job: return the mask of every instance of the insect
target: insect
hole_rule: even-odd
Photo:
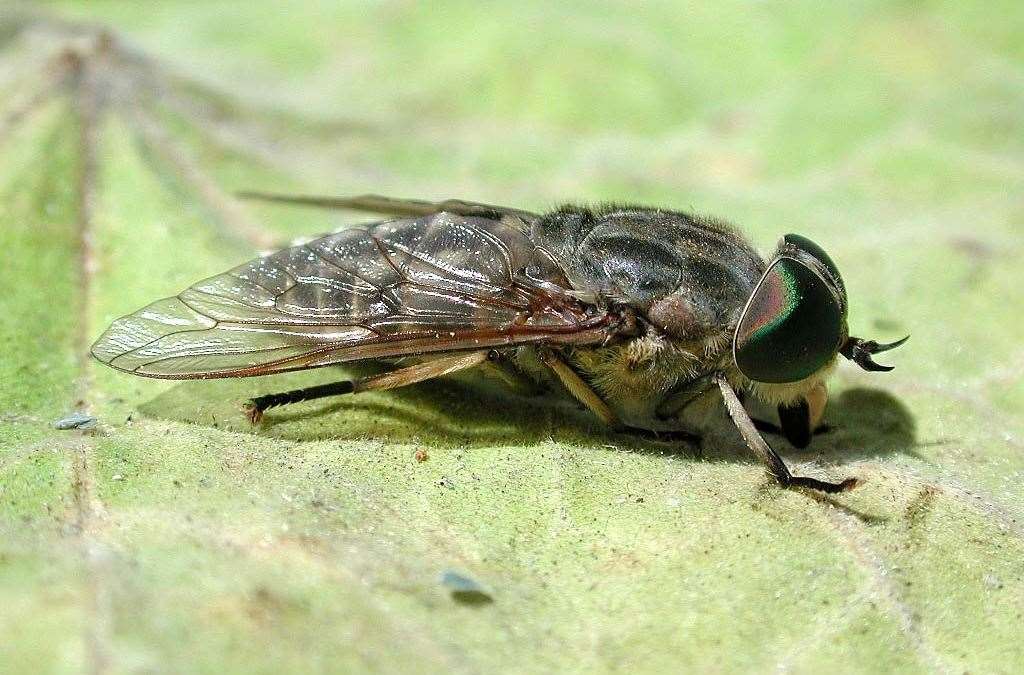
[[[610,206],[594,209],[569,205],[545,214],[458,200],[437,203],[372,196],[337,198],[248,193],[247,197],[317,207],[370,211],[391,217],[368,226],[344,230],[253,260],[114,321],[92,347],[93,356],[109,366],[140,376],[177,379],[256,376],[365,360],[388,361],[394,368],[382,374],[261,396],[246,403],[250,420],[256,424],[268,409],[301,401],[404,386],[472,368],[487,369],[510,382],[538,383],[564,390],[610,426],[626,431],[694,437],[694,415],[722,402],[742,436],[780,484],[838,493],[858,484],[853,477],[836,483],[793,474],[759,431],[781,433],[797,447],[807,446],[822,417],[827,396],[825,383],[840,354],[870,371],[892,370],[873,361],[871,355],[898,347],[908,338],[885,345],[848,335],[846,290],[836,265],[820,247],[800,235],[785,235],[767,263],[735,229],[715,219],[648,207]],[[744,396],[778,408],[779,424],[754,420],[744,407]]]

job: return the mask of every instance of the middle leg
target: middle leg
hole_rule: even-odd
[[[606,424],[614,430],[649,440],[699,442],[700,438],[697,434],[684,430],[668,430],[660,431],[637,427],[624,424],[610,407],[601,397],[573,368],[551,351],[544,350],[539,353],[540,360],[549,368],[572,395]]]

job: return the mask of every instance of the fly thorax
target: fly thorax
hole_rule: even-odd
[[[717,352],[723,340],[728,343],[732,335],[726,334],[730,327],[729,315],[733,313],[732,303],[715,297],[709,294],[696,292],[691,288],[679,290],[651,303],[644,313],[645,318],[654,329],[678,344],[691,345],[700,345],[700,351],[706,353]]]
[[[706,329],[706,322],[699,319],[692,303],[687,298],[680,294],[672,294],[651,304],[646,313],[647,320],[662,333],[673,338],[692,338],[697,337]]]

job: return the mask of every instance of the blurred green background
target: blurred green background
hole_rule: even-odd
[[[767,672],[1019,672],[1024,666],[1024,390],[1021,386],[1024,187],[1024,7],[1018,2],[394,3],[80,2],[0,5],[0,621],[0,669],[6,672],[407,672]],[[886,376],[841,367],[827,419],[838,428],[804,452],[778,445],[800,470],[866,478],[864,487],[829,502],[777,489],[726,426],[694,451],[608,435],[570,404],[508,395],[499,385],[465,378],[276,411],[255,431],[240,416],[238,403],[251,395],[338,379],[343,373],[322,370],[261,380],[173,383],[133,379],[91,363],[86,348],[110,320],[265,250],[361,217],[237,202],[237,189],[473,199],[541,211],[565,201],[631,201],[710,213],[735,222],[767,253],[781,233],[799,231],[824,245],[843,270],[851,301],[851,331],[886,340],[913,333]],[[482,583],[491,603],[462,603],[439,580],[449,570]],[[100,420],[91,430],[56,431],[51,423],[77,409]]]

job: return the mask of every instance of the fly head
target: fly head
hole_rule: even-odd
[[[820,246],[800,235],[787,234],[780,242],[775,255],[744,307],[733,339],[733,356],[737,367],[750,380],[766,383],[792,383],[808,378],[833,361],[839,353],[869,371],[887,371],[893,368],[874,363],[872,354],[893,349],[903,344],[908,338],[886,344],[849,336],[847,325],[848,306],[845,286],[836,265]]]

